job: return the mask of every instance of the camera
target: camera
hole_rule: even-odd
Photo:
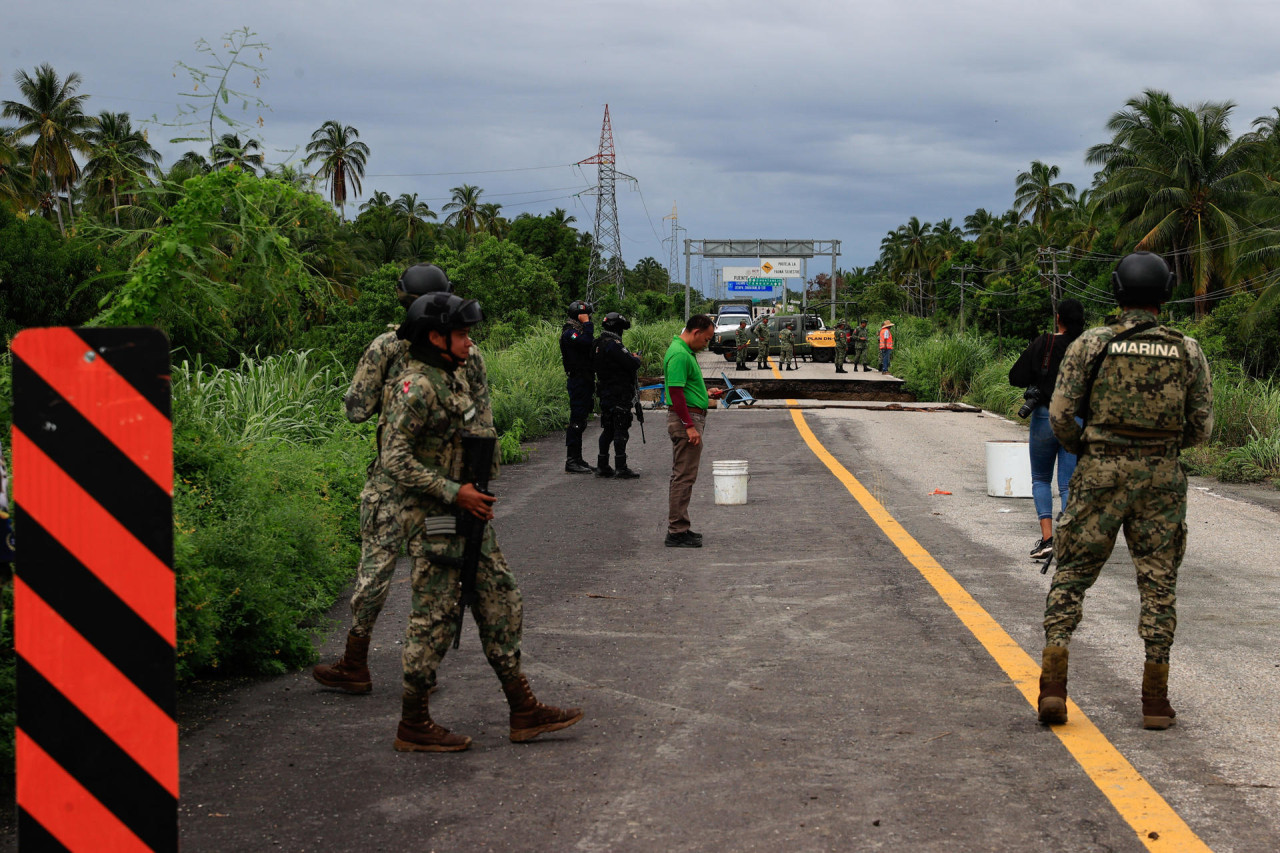
[[[1033,385],[1024,391],[1024,404],[1017,413],[1018,418],[1027,419],[1033,411],[1043,403],[1042,392],[1038,386]]]

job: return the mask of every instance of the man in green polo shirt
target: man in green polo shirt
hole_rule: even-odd
[[[689,530],[691,525],[688,510],[693,486],[697,479],[709,397],[696,354],[707,346],[714,336],[714,322],[709,315],[695,314],[688,319],[684,331],[674,337],[664,357],[664,376],[666,391],[670,404],[667,419],[667,429],[673,445],[673,466],[669,490],[668,531],[664,542],[667,547],[702,547],[702,535]]]

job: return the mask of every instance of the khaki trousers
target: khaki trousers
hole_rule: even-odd
[[[668,411],[667,428],[673,447],[673,463],[669,491],[668,532],[674,534],[682,533],[689,530],[691,526],[688,510],[693,486],[697,478],[702,450],[705,445],[705,433],[706,411],[690,407],[689,412],[693,423],[701,435],[703,440],[697,445],[691,444],[688,439],[686,429],[674,411]]]

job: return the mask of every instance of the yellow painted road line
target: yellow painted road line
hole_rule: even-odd
[[[1040,667],[944,568],[904,529],[871,494],[816,438],[794,400],[788,400],[792,418],[804,441],[947,604],[1007,674],[1034,709],[1037,705]],[[1154,853],[1187,853],[1210,850],[1075,704],[1068,699],[1069,723],[1051,728],[1097,786],[1137,834],[1140,841]]]

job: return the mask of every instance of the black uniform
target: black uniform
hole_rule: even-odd
[[[562,359],[567,378],[567,387],[570,403],[570,420],[566,432],[567,457],[571,460],[582,460],[582,440],[593,405],[593,373],[592,364],[594,333],[594,325],[590,321],[583,323],[575,319],[565,322],[560,339]]]
[[[595,343],[594,366],[597,379],[597,390],[601,406],[601,421],[602,431],[599,441],[599,454],[602,466],[607,461],[609,446],[612,441],[619,470],[627,468],[626,451],[636,394],[637,374],[640,363],[639,359],[627,349],[620,336],[605,329]]]

